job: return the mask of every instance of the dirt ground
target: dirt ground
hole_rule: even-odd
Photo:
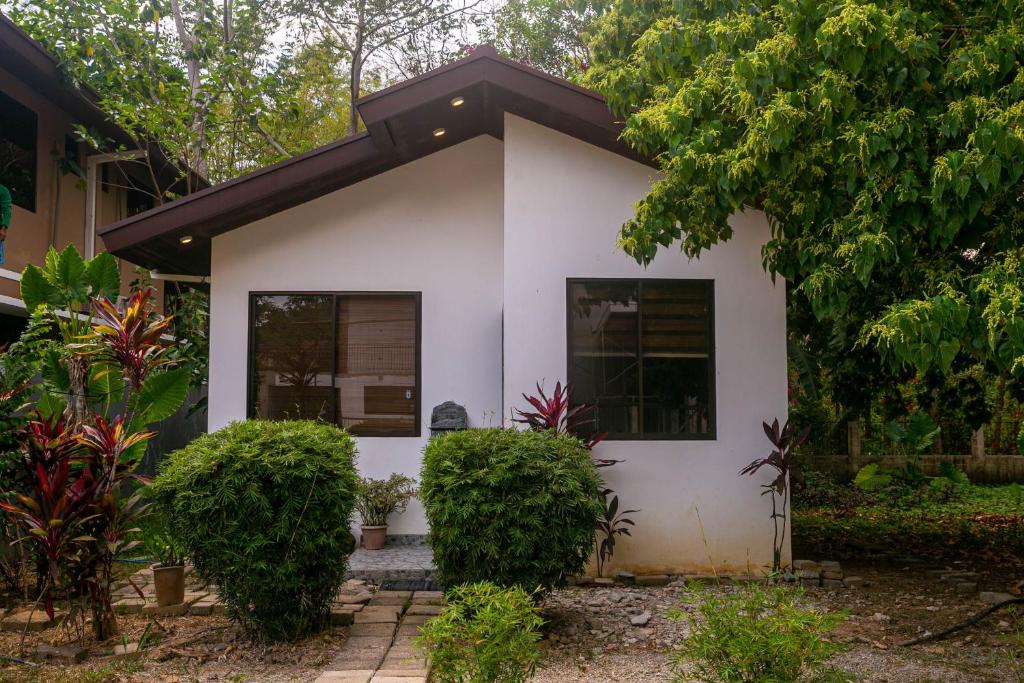
[[[828,610],[848,610],[850,617],[835,636],[849,648],[833,662],[865,681],[908,683],[913,682],[1024,681],[1024,612],[1003,611],[946,640],[910,648],[897,644],[924,632],[940,630],[984,608],[977,592],[967,593],[927,572],[937,568],[923,564],[885,565],[843,563],[846,575],[863,577],[866,585],[856,588],[807,590],[806,601]],[[47,663],[37,667],[0,663],[0,681],[73,683],[139,681],[168,682],[216,681],[314,681],[346,637],[347,629],[335,629],[294,644],[266,647],[247,642],[225,618],[209,617],[160,618],[151,628],[153,645],[137,655],[115,656],[111,652],[118,641],[90,645],[90,658],[76,666]],[[688,591],[681,587],[651,588],[573,588],[557,591],[547,598],[541,610],[548,621],[543,646],[543,667],[533,681],[541,683],[670,681],[673,675],[666,663],[666,652],[688,632],[686,622],[666,618],[665,611],[688,600]],[[28,634],[23,647],[20,633],[0,632],[0,655],[32,657],[39,642],[65,643],[76,637],[70,628]],[[1024,578],[1024,569],[958,565],[952,568],[979,572],[978,589],[1006,592]],[[137,641],[150,622],[141,616],[122,616],[119,621],[126,641]]]

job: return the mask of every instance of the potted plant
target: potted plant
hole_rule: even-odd
[[[369,550],[379,550],[385,546],[388,517],[393,512],[404,512],[410,499],[416,495],[415,481],[407,476],[394,473],[387,479],[383,480],[365,478],[361,480],[355,508],[360,512],[362,521],[361,534],[364,547]]]
[[[154,589],[157,605],[162,607],[181,604],[184,600],[185,584],[184,574],[185,552],[180,542],[165,528],[161,528],[148,535],[145,542],[148,551],[157,558],[158,562],[150,566],[153,573]]]

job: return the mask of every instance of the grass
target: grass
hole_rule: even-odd
[[[44,666],[36,668],[20,667],[0,670],[0,680],[11,683],[104,683],[108,681],[122,680],[143,670],[142,657],[129,655],[96,668],[59,668],[51,666]]]

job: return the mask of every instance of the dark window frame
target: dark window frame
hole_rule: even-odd
[[[572,290],[574,285],[592,283],[610,283],[635,284],[637,288],[637,317],[639,393],[638,397],[640,433],[608,433],[604,439],[610,441],[717,441],[717,392],[716,369],[715,306],[715,280],[707,278],[634,278],[612,277],[574,277],[566,279],[565,295],[566,345],[566,381],[572,383],[571,373],[573,366],[573,301]],[[709,428],[707,434],[677,433],[647,433],[643,431],[643,403],[644,399],[643,380],[643,288],[644,284],[700,283],[705,286],[708,306],[708,396]]]
[[[311,291],[295,290],[293,291],[249,291],[249,297],[247,355],[247,372],[246,411],[247,419],[254,419],[254,370],[255,302],[257,297],[288,296],[330,296],[332,300],[332,384],[337,375],[337,322],[339,298],[350,296],[360,296],[364,297],[411,296],[415,303],[415,408],[414,428],[410,430],[393,430],[377,432],[367,435],[351,434],[356,438],[419,438],[422,432],[422,291]],[[338,412],[336,394],[332,390],[332,424],[338,426],[336,420]]]

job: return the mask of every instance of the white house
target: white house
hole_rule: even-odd
[[[612,568],[646,572],[758,568],[771,562],[770,503],[759,494],[762,479],[738,476],[739,468],[769,451],[760,422],[787,414],[784,283],[774,283],[762,270],[760,248],[770,235],[765,217],[753,210],[734,215],[735,237],[694,261],[667,249],[645,270],[615,246],[617,233],[649,186],[656,171],[617,140],[621,128],[597,94],[501,58],[487,47],[465,59],[361,99],[357,106],[368,131],[108,226],[100,232],[112,252],[163,273],[211,277],[210,429],[249,417],[320,416],[349,428],[357,437],[363,475],[418,474],[433,407],[449,399],[466,407],[472,427],[510,424],[510,413],[540,381],[550,391],[557,380],[572,382],[575,400],[597,404],[597,429],[609,433],[595,455],[626,460],[603,473],[625,507],[638,509],[633,537],[621,539]],[[423,534],[427,528],[419,507],[391,522],[391,534]]]

